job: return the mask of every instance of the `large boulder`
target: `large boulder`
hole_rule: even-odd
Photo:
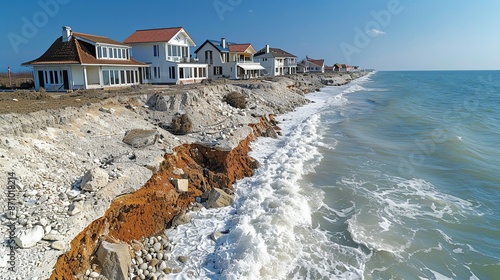
[[[45,233],[43,227],[40,225],[36,225],[36,226],[30,229],[22,231],[14,238],[15,243],[21,248],[29,248],[34,246],[43,238]]]
[[[158,138],[158,132],[155,130],[133,129],[126,132],[124,137],[122,141],[127,144],[135,148],[140,148],[155,144]]]
[[[131,256],[129,252],[128,244],[116,244],[105,241],[102,241],[98,249],[96,254],[98,259],[101,264],[102,269],[102,275],[106,277],[107,279],[122,280],[128,279],[128,272],[131,265]]]
[[[207,208],[217,208],[224,207],[228,206],[232,204],[234,200],[234,196],[232,195],[227,194],[224,190],[217,188],[213,188],[210,192],[208,197],[207,204]]]
[[[104,169],[97,167],[95,168],[90,170],[86,172],[82,179],[81,185],[81,189],[84,190],[88,191],[95,192],[99,190],[108,184],[109,175],[108,174]]]

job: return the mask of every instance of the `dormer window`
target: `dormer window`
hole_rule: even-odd
[[[97,58],[99,59],[103,59],[124,60],[128,60],[129,58],[129,52],[128,48],[122,47],[113,47],[101,46],[97,46]]]

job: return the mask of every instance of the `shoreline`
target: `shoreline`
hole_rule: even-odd
[[[251,175],[255,163],[246,155],[250,138],[266,134],[269,127],[276,127],[269,115],[283,113],[305,103],[303,91],[312,91],[329,83],[351,82],[351,76],[347,79],[334,75],[325,78],[320,74],[310,74],[293,78],[282,78],[271,81],[235,81],[231,84],[186,86],[185,92],[172,95],[159,92],[156,104],[150,104],[151,96],[127,96],[107,99],[104,103],[86,105],[75,110],[59,109],[56,119],[51,111],[29,113],[29,118],[18,120],[6,115],[0,115],[0,119],[10,127],[3,125],[4,135],[31,139],[35,136],[48,140],[61,132],[78,135],[74,141],[78,139],[96,143],[85,143],[79,146],[90,149],[98,145],[105,145],[99,151],[73,152],[74,145],[66,148],[79,156],[86,157],[85,163],[72,170],[77,175],[60,182],[67,187],[60,187],[58,192],[63,193],[79,188],[68,188],[67,184],[74,184],[84,172],[97,164],[96,159],[99,153],[113,152],[115,163],[103,168],[110,173],[123,173],[110,178],[107,186],[94,192],[82,192],[60,204],[63,211],[83,200],[81,212],[67,217],[68,221],[55,222],[44,222],[54,227],[45,234],[58,233],[68,249],[55,265],[56,269],[51,273],[54,257],[62,252],[49,248],[55,241],[38,242],[35,247],[19,250],[41,256],[39,261],[52,266],[36,270],[30,275],[47,277],[52,273],[51,280],[72,277],[75,272],[82,277],[91,268],[89,258],[97,247],[99,238],[104,233],[102,224],[115,225],[141,220],[136,214],[122,215],[116,209],[132,201],[131,193],[148,197],[146,189],[154,190],[158,202],[165,205],[163,215],[157,215],[155,211],[149,212],[161,226],[145,226],[135,233],[127,233],[130,228],[123,226],[117,228],[115,233],[106,232],[106,236],[100,239],[114,242],[136,240],[164,230],[172,218],[209,188],[216,186],[230,188],[235,179]],[[152,127],[159,131],[160,142],[141,150],[124,147],[121,141],[124,128],[136,128],[131,126]],[[159,120],[164,120],[179,110],[184,110],[194,116],[196,135],[174,136],[158,128]],[[236,110],[222,104],[221,97],[232,89],[248,94],[250,109]],[[163,154],[181,166],[187,162],[202,167],[179,175],[173,173],[173,166],[166,167]],[[189,179],[189,189],[187,194],[177,192],[170,178]],[[27,144],[42,156],[52,147],[46,143],[17,143],[20,149]],[[7,161],[6,168],[14,169],[23,167],[19,174],[36,170],[19,162],[15,163]],[[127,155],[121,157],[119,162],[116,154],[132,151],[135,158],[134,164],[126,163]],[[135,209],[142,209],[152,202],[146,198],[130,204]],[[210,158],[200,157],[188,151],[206,149],[202,154],[210,154],[214,150],[219,151]],[[151,110],[149,105],[158,106],[159,101],[168,106],[168,111]],[[44,194],[35,194],[35,208],[43,204]],[[60,263],[65,259],[79,265],[64,269]],[[232,171],[225,170],[220,166],[233,166],[243,165]],[[27,225],[39,225],[42,218],[36,217],[39,221],[28,221]],[[58,204],[57,197],[47,194],[54,204]],[[71,226],[72,230],[60,229],[64,223]],[[75,250],[81,242],[86,245],[83,249]],[[44,187],[52,184],[40,180]],[[21,184],[25,183],[26,176],[21,176]],[[115,127],[106,127],[106,122],[112,123]],[[144,187],[140,188],[143,180],[148,181]],[[24,195],[30,190],[23,190],[23,197],[33,197]],[[168,202],[179,201],[174,207]],[[99,111],[105,105],[108,112]],[[247,125],[258,122],[252,129]],[[183,87],[174,87],[178,91],[182,91]],[[98,218],[104,215],[111,215],[107,218]],[[84,221],[74,222],[77,217]],[[93,231],[101,234],[86,234]],[[109,114],[111,107],[116,111]],[[134,183],[127,184],[134,177]],[[160,178],[163,185],[157,185]],[[18,258],[23,261],[23,253]],[[103,157],[99,161],[102,167]],[[54,166],[63,167],[60,163]],[[54,141],[54,146],[60,144]],[[119,143],[109,144],[114,141]]]

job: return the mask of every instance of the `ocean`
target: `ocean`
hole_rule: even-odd
[[[313,102],[290,113],[278,116],[283,135],[278,139],[260,138],[252,144],[252,156],[262,163],[254,176],[240,180],[235,185],[236,199],[231,207],[191,213],[193,222],[165,232],[177,244],[173,254],[190,256],[181,273],[170,277],[175,279],[500,279],[500,110],[500,71],[410,71],[404,72],[375,72],[341,87],[328,87],[306,96]],[[216,241],[209,237],[214,232],[222,232]]]

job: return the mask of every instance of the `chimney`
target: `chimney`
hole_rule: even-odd
[[[62,29],[63,29],[62,32],[62,41],[64,42],[68,42],[70,39],[72,35],[72,32],[70,27],[68,26],[63,26]]]
[[[226,48],[226,39],[225,38],[221,38],[221,46],[222,48]]]
[[[265,52],[268,53],[270,52],[270,47],[267,43],[265,47]]]

